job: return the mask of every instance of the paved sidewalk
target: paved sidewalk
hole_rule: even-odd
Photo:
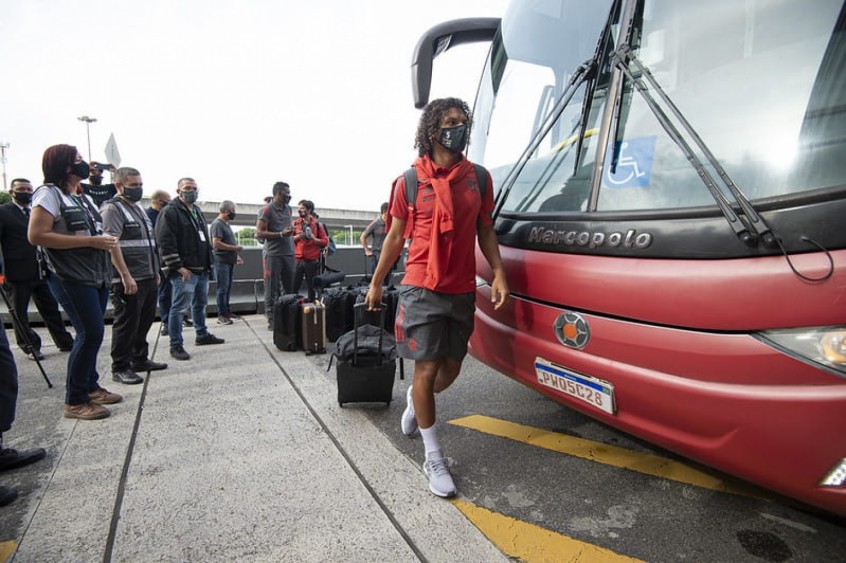
[[[110,381],[109,325],[99,359],[101,384],[126,398],[112,408],[112,417],[101,421],[74,421],[62,418],[66,355],[46,345],[49,340],[45,332],[45,367],[55,387],[48,390],[35,364],[14,348],[21,386],[16,424],[5,437],[8,446],[22,448],[41,446],[49,451],[46,459],[20,470],[0,473],[0,484],[17,487],[21,498],[0,510],[0,562],[107,561],[483,561],[507,560],[452,504],[429,494],[420,466],[397,450],[358,408],[338,408],[333,372],[327,373],[302,353],[280,352],[274,348],[263,317],[254,314],[226,327],[209,320],[210,331],[227,340],[224,345],[195,347],[193,328],[184,331],[190,362],[177,362],[170,357],[164,336],[155,357],[170,364],[170,369],[153,373],[144,385],[126,386]],[[408,383],[397,380],[393,398],[401,401]]]

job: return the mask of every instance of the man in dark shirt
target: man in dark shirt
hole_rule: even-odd
[[[363,232],[360,238],[360,242],[365,252],[365,256],[370,258],[370,263],[365,265],[369,268],[365,273],[371,275],[374,273],[380,257],[384,241],[387,233],[386,222],[388,207],[388,202],[384,202],[381,207],[380,213],[380,217],[370,223]],[[386,278],[384,284],[390,286],[392,283],[392,274],[396,269],[399,261],[399,257],[394,263]],[[367,241],[368,237],[372,239],[372,244],[368,248]]]
[[[211,224],[210,233],[213,248],[215,279],[217,283],[217,292],[218,324],[230,325],[238,317],[231,312],[230,303],[230,296],[235,264],[244,264],[238,253],[244,249],[238,244],[229,223],[236,215],[236,207],[233,201],[223,200],[219,207],[220,214]]]
[[[94,161],[89,162],[89,184],[81,183],[80,185],[84,193],[88,195],[99,209],[103,202],[117,196],[117,191],[114,183],[103,184],[103,169],[108,169],[113,174],[117,168],[113,165],[109,164],[101,164]]]
[[[168,276],[163,271],[160,276],[160,282],[158,288],[158,305],[160,318],[164,321],[162,324],[161,335],[168,336],[167,321],[171,306],[171,296],[172,288]],[[150,207],[146,208],[146,213],[154,230],[159,215],[162,209],[171,202],[171,197],[169,193],[164,190],[155,190],[150,197]],[[190,323],[186,323],[185,326],[190,326]]]
[[[69,351],[73,344],[73,337],[67,330],[58,308],[58,305],[41,273],[36,247],[29,243],[27,233],[33,186],[28,180],[19,178],[12,180],[10,191],[13,200],[0,206],[0,245],[7,270],[6,280],[10,295],[20,326],[15,326],[16,341],[21,350],[32,359],[43,359],[40,336],[29,326],[28,313],[30,298],[35,302],[36,307],[57,347],[63,351]]]

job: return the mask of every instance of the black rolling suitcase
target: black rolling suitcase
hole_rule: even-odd
[[[306,355],[315,354],[323,354],[326,350],[327,335],[326,330],[326,309],[322,302],[316,301],[314,302],[302,302],[301,307],[302,347],[305,351]]]
[[[349,402],[385,402],[388,406],[392,399],[397,360],[396,344],[393,336],[385,331],[381,327],[367,324],[359,325],[359,310],[363,310],[365,304],[355,305],[354,324],[353,330],[343,335],[338,339],[336,351],[333,358],[337,357],[336,371],[338,392],[338,400],[340,407]]]
[[[387,331],[392,334],[394,333],[394,327],[399,301],[399,290],[394,286],[383,287],[382,300],[384,305],[381,312],[371,311],[364,311],[361,324],[369,324],[381,326]],[[360,287],[356,299],[356,304],[363,303],[369,290],[369,287]]]
[[[284,294],[279,297],[274,305],[273,324],[273,341],[277,349],[284,351],[294,351],[302,348],[301,323],[301,305],[305,298],[297,294]]]

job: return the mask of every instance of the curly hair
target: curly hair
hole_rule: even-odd
[[[450,109],[455,108],[464,112],[467,117],[467,124],[469,129],[472,129],[472,115],[467,103],[460,99],[451,97],[438,99],[431,101],[423,110],[416,133],[415,143],[414,147],[418,150],[418,157],[430,153],[433,147],[432,142],[432,138],[437,135],[440,128],[441,121],[445,113]]]

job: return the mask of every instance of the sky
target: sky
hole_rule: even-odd
[[[42,179],[41,160],[45,148],[60,143],[75,145],[88,161],[88,128],[92,160],[106,162],[105,145],[113,133],[123,165],[141,170],[146,195],[159,188],[174,192],[179,177],[191,176],[198,182],[200,200],[260,203],[278,179],[290,183],[294,200],[311,199],[318,208],[374,210],[388,198],[391,183],[417,156],[412,144],[420,112],[412,104],[410,61],[419,36],[435,24],[461,17],[501,17],[508,0],[430,0],[424,3],[401,0],[144,0],[4,0],[0,14],[0,142],[6,143],[6,181],[25,176],[37,186]],[[488,45],[462,45],[436,58],[431,98],[458,96],[472,104]],[[77,119],[83,115],[98,119],[89,126]]]

